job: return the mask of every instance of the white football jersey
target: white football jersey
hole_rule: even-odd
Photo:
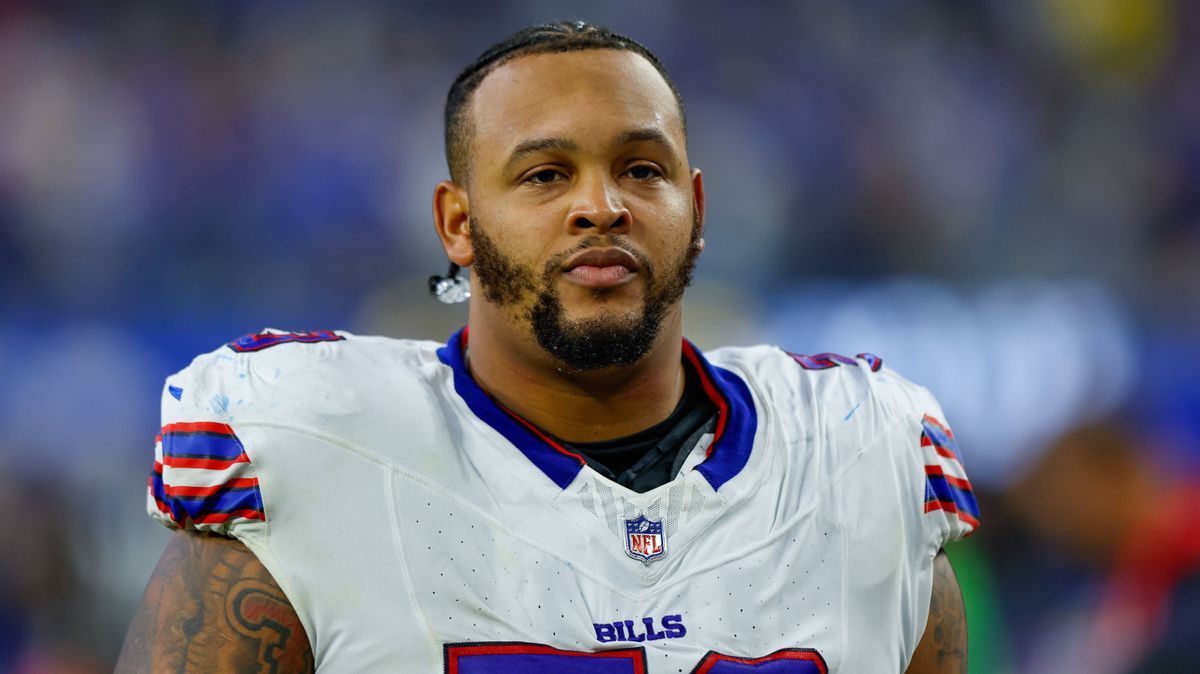
[[[801,356],[768,346],[721,349],[704,355],[685,341],[683,355],[720,411],[715,432],[702,438],[675,479],[643,495],[596,474],[581,458],[499,405],[475,384],[465,367],[466,330],[442,344],[323,332],[263,331],[204,355],[167,381],[163,398],[163,425],[148,493],[149,513],[165,525],[233,536],[252,550],[280,584],[305,627],[319,672],[675,674],[782,674],[903,672],[923,632],[930,601],[933,557],[943,544],[973,531],[978,513],[951,434],[932,395],[889,370],[875,357]]]

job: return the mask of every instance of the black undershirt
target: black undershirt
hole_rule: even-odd
[[[565,447],[581,454],[592,468],[602,475],[638,493],[643,493],[672,480],[704,432],[712,432],[716,422],[716,407],[704,392],[697,375],[689,365],[685,363],[685,383],[684,392],[674,411],[664,420],[645,430],[623,437],[599,442],[571,443],[560,441]]]

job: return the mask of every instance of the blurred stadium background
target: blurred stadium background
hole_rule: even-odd
[[[0,2],[0,462],[0,672],[110,671],[130,615],[168,535],[142,512],[162,379],[199,353],[259,327],[326,328],[443,340],[466,316],[427,298],[424,278],[445,269],[429,216],[431,187],[445,175],[439,114],[448,82],[485,46],[527,22],[572,17],[607,24],[650,45],[673,73],[689,106],[691,160],[705,170],[709,195],[708,244],[687,308],[688,332],[702,347],[767,340],[804,353],[869,351],[936,392],[956,430],[984,512],[982,532],[951,550],[968,596],[974,673],[1200,672],[1196,659],[1180,660],[1200,634],[1200,229],[1200,2],[1160,0],[987,0],[808,2],[435,2],[23,2]]]

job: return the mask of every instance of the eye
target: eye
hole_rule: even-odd
[[[565,176],[561,172],[555,169],[548,169],[543,169],[531,174],[525,178],[524,182],[536,185],[544,185],[552,183]]]
[[[662,177],[662,173],[658,169],[651,165],[645,164],[640,164],[632,167],[626,171],[626,175],[636,180],[644,181]]]

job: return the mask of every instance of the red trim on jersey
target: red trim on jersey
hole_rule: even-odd
[[[164,457],[163,464],[173,468],[192,468],[216,470],[223,470],[240,463],[250,463],[248,455],[243,451],[239,456],[232,460],[217,459],[181,458],[168,456]]]
[[[927,421],[936,426],[946,434],[948,438],[952,439],[956,438],[952,430],[938,419],[930,415],[927,414],[923,416],[923,421]]]
[[[979,520],[967,513],[960,511],[954,502],[950,501],[934,500],[930,500],[925,502],[924,512],[928,513],[940,510],[949,513],[955,514],[958,519],[972,527],[972,531],[979,526]]]
[[[174,518],[169,507],[166,503],[162,501],[157,498],[154,498],[155,503],[159,510],[163,513],[167,515],[174,521]]]
[[[237,478],[229,480],[222,484],[213,486],[205,487],[174,486],[164,485],[164,491],[166,495],[174,497],[199,497],[210,496],[227,489],[240,489],[258,487],[258,478]]]
[[[828,674],[828,668],[822,656],[814,649],[784,649],[758,658],[743,658],[725,655],[710,651],[697,667],[693,670],[692,674],[707,674],[713,667],[722,662],[751,665],[756,665],[767,662],[791,660],[792,661],[805,661],[813,663],[818,669],[821,674]]]
[[[928,436],[926,433],[922,432],[920,442],[920,446],[924,447],[928,447],[932,446],[939,455],[947,458],[958,459],[957,455],[951,450],[939,444],[934,443]]]
[[[502,410],[529,430],[540,438],[545,443],[558,452],[576,459],[583,466],[586,462],[582,456],[565,448],[556,440],[544,432],[536,426],[508,408],[494,398],[492,398],[493,402]]]
[[[518,414],[508,408],[493,396],[485,391],[486,396],[499,408],[556,451],[574,459],[582,465],[586,465],[586,461],[582,456],[563,447],[558,441]],[[469,326],[465,326],[462,331],[460,342],[464,353],[468,346]]]
[[[959,519],[972,527],[972,530],[967,535],[973,532],[975,529],[979,527],[979,520],[968,514],[960,511],[956,513]]]
[[[704,368],[690,343],[685,340],[682,346],[683,355],[687,358],[693,369],[697,374],[706,395],[718,408],[718,419],[713,440],[706,452],[706,457],[710,456],[723,434],[729,415],[728,403],[720,393]]]
[[[925,465],[925,471],[927,475],[934,475],[943,477],[949,484],[962,490],[969,491],[974,491],[969,480],[953,476],[946,474],[943,468],[937,465]]]
[[[567,457],[580,466],[586,465],[586,459],[517,413],[507,407],[476,383],[466,369],[464,356],[469,344],[469,326],[465,326],[448,344],[445,351],[439,350],[439,358],[470,384],[464,384],[466,391],[459,387],[459,379],[455,379],[456,389],[475,413],[512,442],[534,463],[564,488],[577,473],[566,476],[553,472],[560,470],[537,458],[521,437],[513,438],[509,431],[497,425],[499,419],[489,419],[491,405],[559,455]],[[706,452],[706,458],[710,458],[729,428],[731,418],[741,409],[736,398],[732,404],[725,398],[717,384],[717,376],[708,370],[702,355],[687,340],[682,340],[681,348],[683,357],[697,374],[704,392],[717,409],[718,415],[713,440]],[[747,424],[734,419],[733,442],[737,442],[744,434],[748,443],[753,439],[754,428],[741,428]],[[718,486],[728,479],[729,475],[705,473],[710,482]],[[478,402],[471,402],[477,397],[486,399],[488,409],[474,409]],[[749,419],[753,420],[753,404],[747,391],[745,406],[749,408]],[[737,463],[738,456],[733,456],[733,473],[740,471],[745,462]],[[454,348],[454,339],[458,340],[458,349]],[[728,465],[720,470],[731,470]],[[738,385],[745,386],[739,379]]]
[[[165,502],[153,496],[152,477],[148,482],[148,488],[158,510],[169,519],[178,526],[182,526],[182,523],[177,520],[170,508]]]
[[[230,519],[238,517],[246,519],[265,521],[265,515],[262,511],[254,509],[243,509],[225,513],[212,513],[204,515],[194,519],[193,521],[199,524],[217,524],[226,522]]]
[[[211,422],[181,422],[177,423],[169,424],[162,429],[162,434],[175,433],[210,433],[222,435],[234,436],[234,432],[232,428],[226,424]]]

